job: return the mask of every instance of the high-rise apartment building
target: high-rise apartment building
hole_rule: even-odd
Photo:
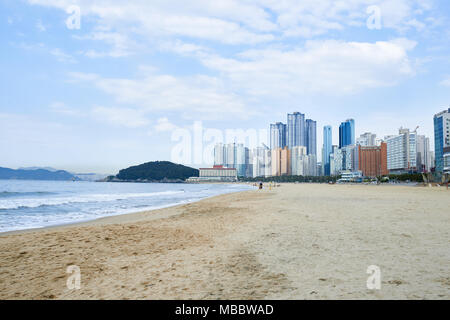
[[[335,156],[333,152],[331,155],[330,153],[330,165],[329,163],[330,170],[330,174],[329,172],[328,176],[332,176],[335,175],[335,163],[334,158]]]
[[[269,149],[265,146],[261,146],[263,147],[258,147],[253,150],[252,165],[252,176],[255,177],[266,177],[264,176],[269,175],[271,174],[266,172],[268,166],[270,166],[270,161],[268,157],[270,149]]]
[[[439,113],[434,116],[434,128],[435,150],[434,154],[435,160],[436,171],[441,172],[450,170],[450,108]]]
[[[398,135],[396,136],[391,136],[386,140],[387,144],[387,154],[388,170],[393,171],[401,171],[408,167],[407,162],[408,164],[407,157],[405,135]]]
[[[225,156],[225,152],[224,145],[223,143],[219,143],[215,145],[214,150],[214,165],[218,166],[222,165],[223,167],[226,163]]]
[[[429,152],[430,154],[430,145],[429,138],[423,135],[417,135],[417,168],[418,172],[429,172],[431,169],[431,158]]]
[[[309,119],[306,120],[305,132],[306,142],[307,154],[310,155],[317,155],[317,122],[313,120]]]
[[[236,145],[235,143],[232,143],[225,145],[225,149],[224,147],[225,153],[225,166],[228,168],[236,168]]]
[[[282,149],[280,148],[271,150],[271,176],[276,176],[291,175],[291,150],[286,147]]]
[[[290,150],[295,146],[306,146],[306,128],[305,115],[299,112],[295,112],[287,115],[286,139],[286,144]]]
[[[386,140],[387,146],[387,158],[388,170],[394,173],[410,172],[417,171],[417,141],[416,137],[417,135],[416,131],[412,132],[408,129],[400,128],[398,135],[394,136],[388,136]]]
[[[317,176],[318,174],[318,169],[317,156],[312,154],[305,156],[307,157],[307,161],[305,165],[305,176]]]
[[[323,173],[326,177],[330,175],[330,156],[332,153],[332,127],[328,125],[329,126],[324,126],[323,131],[323,140],[322,159],[322,163]]]
[[[305,119],[305,115],[299,112],[295,112],[287,115],[286,136],[286,144],[290,150],[291,149],[296,146],[305,146],[307,149],[307,154],[317,154],[317,125],[316,121],[309,119]]]
[[[271,176],[281,176],[281,148],[276,148],[278,149],[271,149],[270,154],[271,152]]]
[[[344,155],[342,151],[343,150],[337,147],[339,146],[334,146],[333,151],[333,152],[330,156],[330,175],[335,176],[340,174],[344,169]]]
[[[344,122],[342,122],[339,128],[339,147],[342,148],[349,145],[354,145],[355,143],[355,123],[354,119],[349,119]]]
[[[387,167],[387,144],[383,142],[380,146],[364,146],[358,145],[359,158],[358,156],[359,171],[362,171],[363,175],[369,177],[375,177],[389,174]]]
[[[242,144],[231,143],[229,144],[217,143],[214,147],[214,166],[223,166],[226,168],[233,168],[237,169],[238,176],[252,176],[252,156],[250,150]]]
[[[270,125],[270,148],[273,149],[284,148],[286,145],[286,124],[280,123],[282,122],[278,122]]]
[[[286,148],[281,149],[280,162],[280,173],[282,176],[287,175],[291,175],[291,151],[289,148],[285,147]]]
[[[307,155],[307,151],[306,147],[302,146],[297,146],[292,148],[291,153],[291,162],[292,170],[291,168],[292,175],[303,176],[305,175],[304,168],[304,164],[303,164],[305,160]]]
[[[245,177],[252,177],[253,173],[253,151],[246,147],[245,148]]]
[[[348,171],[353,172],[357,171],[359,167],[358,160],[359,156],[358,151],[358,149],[356,145],[348,145],[342,148],[341,147],[342,153],[342,170],[344,171]]]
[[[287,115],[287,125],[280,122],[270,125],[270,157],[271,163],[270,170],[272,176],[287,175],[292,174],[292,150],[296,147],[305,147],[306,155],[314,156],[306,159],[311,162],[314,157],[317,161],[317,122],[310,119],[305,119],[305,115],[299,112],[295,112]],[[315,162],[314,167],[317,172],[317,163]],[[267,168],[265,170],[267,174]]]
[[[429,154],[429,157],[430,161],[429,159],[430,164],[430,168],[434,168],[436,167],[435,156],[435,151],[431,151]]]
[[[366,146],[376,146],[377,144],[376,134],[373,134],[369,132],[363,134],[358,138],[356,139],[356,143],[357,145]]]
[[[408,151],[408,168],[411,170],[416,171],[417,169],[417,133],[416,131],[412,132],[411,133],[409,129],[401,129],[400,128],[399,133],[405,135],[408,142],[407,146],[408,148],[407,153]]]
[[[243,177],[246,176],[246,167],[247,169],[246,162],[246,149],[243,144],[237,144],[235,147],[235,157],[236,161],[233,167],[237,169],[237,173],[239,177]]]
[[[264,172],[264,176],[267,177],[271,176],[272,172],[272,160],[271,151],[270,149],[266,149],[264,152],[264,161],[265,165]]]

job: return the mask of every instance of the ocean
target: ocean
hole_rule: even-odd
[[[0,232],[4,232],[68,224],[92,220],[103,217],[162,208],[196,201],[217,195],[252,189],[253,187],[244,185],[232,184],[200,184],[116,183],[36,181],[0,180]]]

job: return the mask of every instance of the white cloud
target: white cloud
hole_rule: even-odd
[[[59,114],[72,117],[81,117],[85,119],[91,118],[95,120],[117,126],[131,128],[137,128],[147,126],[150,122],[142,110],[127,108],[111,107],[95,106],[89,111],[91,112],[84,113],[74,108],[68,107],[65,103],[57,101],[52,103],[50,106],[50,110]],[[170,123],[161,123],[161,128],[167,127]]]
[[[335,30],[341,30],[347,27],[366,27],[366,21],[369,16],[365,11],[369,6],[376,5],[381,11],[382,27],[399,30],[409,29],[413,27],[423,28],[423,24],[418,20],[421,19],[424,12],[431,9],[430,1],[426,0],[422,1],[418,0],[359,0],[337,1],[332,0],[316,1],[301,1],[289,0],[285,1],[271,0],[263,0],[262,3],[271,9],[276,14],[278,24],[285,36],[302,36],[307,38],[322,34]]]
[[[366,10],[369,5],[376,5],[381,9],[382,27],[396,30],[402,32],[410,29],[423,30],[427,25],[428,14],[432,8],[432,0],[349,0],[345,1],[325,0],[318,1],[314,0],[305,1],[291,0],[249,0],[245,1],[233,0],[192,0],[187,3],[181,0],[161,1],[128,1],[126,7],[120,0],[105,0],[101,1],[79,0],[83,15],[94,16],[97,20],[97,30],[116,30],[121,34],[137,34],[152,41],[156,38],[181,37],[214,41],[226,44],[252,44],[270,42],[283,36],[308,38],[351,27],[366,27],[367,14]],[[33,4],[57,7],[64,10],[72,4],[73,0],[28,0]],[[98,40],[109,41],[99,36]]]
[[[158,112],[171,113],[189,119],[245,119],[258,112],[271,99],[299,100],[306,96],[323,95],[343,96],[374,88],[392,86],[409,77],[415,75],[415,69],[408,56],[408,51],[414,49],[416,42],[402,38],[390,41],[370,42],[350,42],[330,40],[318,41],[308,41],[305,46],[293,49],[263,49],[247,50],[231,58],[227,58],[205,51],[200,47],[182,43],[175,43],[174,47],[197,58],[210,70],[221,75],[217,77],[202,75],[176,77],[165,74],[158,74],[156,69],[148,66],[140,68],[138,77],[132,78],[107,78],[96,74],[80,73],[71,73],[70,77],[73,82],[88,83],[114,98],[117,104],[138,109],[143,115]],[[169,121],[159,124],[161,129],[169,126]],[[120,117],[113,117],[110,122],[120,122]]]
[[[430,10],[432,6],[432,0],[422,0],[418,1],[408,0],[386,0],[380,1],[380,5],[382,16],[382,21],[383,27],[395,29],[399,31],[403,31],[414,28],[418,31],[423,30],[426,24],[419,20],[424,19],[423,14],[426,11]]]
[[[205,76],[181,77],[177,78],[169,75],[158,75],[153,72],[142,77],[134,79],[122,78],[103,78],[98,75],[78,73],[71,73],[69,81],[86,82],[91,83],[104,92],[114,97],[118,103],[137,106],[144,113],[157,111],[174,112],[187,118],[191,118],[200,114],[206,118],[215,118],[239,116],[246,117],[244,110],[244,103],[235,95],[224,88],[222,82],[217,78]]]
[[[449,75],[445,77],[440,83],[441,87],[442,86],[450,87],[450,75]]]
[[[148,119],[146,119],[143,113],[139,110],[128,108],[106,107],[101,106],[97,106],[92,109],[92,116],[99,121],[103,121],[116,126],[121,126],[131,128],[136,128],[140,127],[147,126],[149,123]]]
[[[203,63],[209,68],[220,72],[227,77],[235,88],[243,89],[249,94],[257,96],[297,96],[301,94],[315,93],[324,94],[346,94],[358,92],[365,89],[395,85],[401,80],[414,74],[414,69],[406,52],[414,47],[415,43],[405,39],[401,39],[388,42],[377,42],[373,43],[361,42],[349,42],[329,40],[321,41],[308,41],[304,48],[298,48],[291,50],[272,49],[250,50],[244,52],[234,59],[211,55],[202,59]]]
[[[228,44],[255,43],[273,40],[273,36],[265,31],[275,30],[275,26],[270,20],[270,15],[260,6],[250,2],[246,4],[236,0],[198,1],[192,1],[188,4],[184,1],[179,0],[171,1],[129,1],[125,7],[122,1],[113,0],[98,2],[81,0],[77,3],[82,9],[82,14],[98,17],[98,25],[103,28],[114,28],[122,34],[130,32],[143,35],[149,38],[173,36],[183,36],[201,39],[217,41]],[[28,0],[32,4],[56,7],[64,10],[73,4],[73,0]]]
[[[172,123],[171,123],[168,118],[164,117],[157,120],[157,124],[155,126],[155,130],[158,132],[169,132],[174,130],[178,128],[179,127]]]

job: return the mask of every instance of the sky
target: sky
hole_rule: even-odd
[[[316,0],[312,1],[276,0],[189,0],[138,0],[125,2],[116,0],[0,0],[0,166],[14,168],[33,166],[47,166],[77,172],[114,173],[128,166],[156,160],[173,160],[198,167],[211,162],[207,155],[214,143],[227,137],[228,130],[239,130],[258,133],[256,144],[267,143],[267,131],[271,122],[286,121],[286,113],[298,111],[317,121],[318,151],[322,148],[323,125],[333,126],[333,143],[338,144],[339,123],[349,118],[355,119],[357,137],[364,132],[376,133],[379,138],[397,133],[400,127],[410,128],[433,139],[433,114],[450,107],[450,2],[446,0]]]

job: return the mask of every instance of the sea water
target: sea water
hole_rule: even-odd
[[[0,180],[0,232],[37,228],[81,222],[109,216],[131,213],[167,207],[175,205],[197,201],[212,196],[251,189],[253,187],[237,184],[174,184],[152,183],[116,183],[36,181]]]

